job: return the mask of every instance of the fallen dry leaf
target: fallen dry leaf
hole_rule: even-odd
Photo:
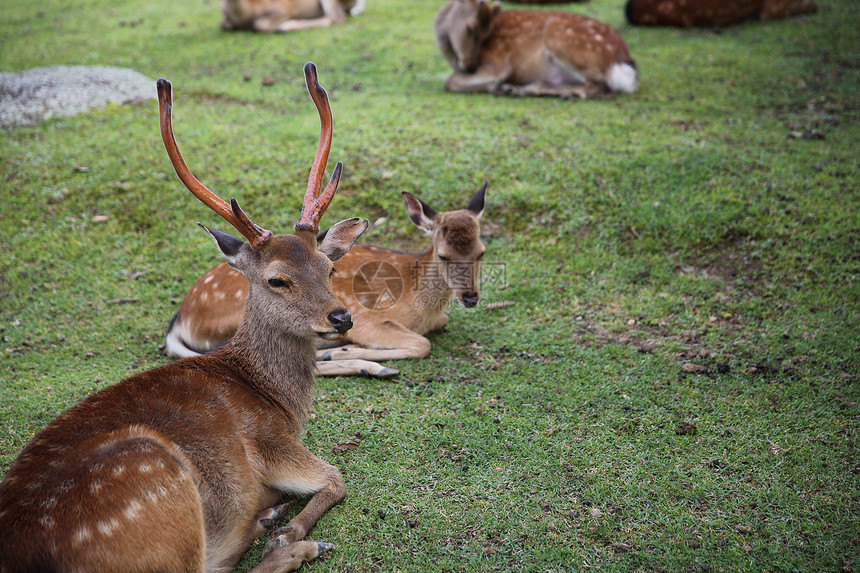
[[[360,446],[355,443],[341,443],[336,445],[332,446],[332,452],[342,452],[351,451],[356,449]]]

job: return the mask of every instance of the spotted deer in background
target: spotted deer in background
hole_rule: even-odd
[[[223,30],[250,30],[260,32],[287,32],[319,27],[325,27],[345,22],[347,15],[355,16],[363,12],[366,0],[222,0],[221,9],[224,18],[221,25]]]
[[[421,254],[405,253],[370,245],[357,245],[337,263],[333,277],[333,290],[352,313],[354,326],[347,335],[335,342],[320,341],[317,366],[320,375],[364,375],[387,378],[397,375],[398,370],[380,365],[379,361],[423,358],[430,353],[431,343],[424,335],[444,329],[448,321],[446,306],[453,295],[465,308],[475,307],[479,300],[479,265],[485,249],[480,239],[479,219],[483,213],[487,186],[486,182],[473,196],[465,209],[438,213],[425,202],[406,192],[402,194],[408,214],[415,225],[431,237],[430,249]],[[249,282],[240,274],[222,262],[202,276],[188,292],[168,329],[165,351],[172,356],[192,356],[213,350],[231,338],[242,319]],[[338,343],[338,348],[325,348]]]
[[[342,167],[339,162],[324,191],[321,183],[331,142],[331,112],[325,91],[319,85],[314,65],[304,66],[308,90],[318,109],[322,125],[320,141],[295,234],[275,235],[252,222],[235,201],[225,202],[195,179],[183,161],[173,136],[171,85],[165,80],[158,81],[161,132],[167,152],[180,179],[195,196],[234,226],[248,241],[205,227],[226,259],[251,282],[244,319],[230,342],[209,356],[184,359],[135,376],[96,393],[57,418],[28,443],[0,485],[0,569],[4,573],[46,571],[174,571],[195,572],[231,570],[254,540],[285,516],[287,505],[277,505],[285,494],[311,496],[304,508],[273,535],[254,573],[291,571],[333,547],[329,544],[303,540],[322,515],[346,495],[340,471],[311,454],[301,443],[302,425],[312,407],[316,340],[336,338],[352,327],[351,315],[331,290],[331,263],[341,258],[367,227],[367,221],[348,219],[319,234],[319,221],[337,189]]]
[[[626,15],[629,22],[636,25],[673,26],[682,27],[705,26],[723,26],[751,19],[770,20],[817,12],[817,4],[812,0],[628,0],[626,7]]]
[[[638,77],[634,62],[623,39],[617,31],[608,25],[578,14],[538,10],[532,11],[503,11],[498,3],[491,4],[486,0],[451,0],[436,13],[435,30],[438,45],[454,71],[445,82],[445,89],[454,92],[487,92],[499,95],[532,96],[555,96],[565,98],[593,98],[610,97],[617,93],[632,93],[638,88]]]

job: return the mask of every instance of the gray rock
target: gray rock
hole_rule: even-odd
[[[66,117],[105,106],[110,102],[121,105],[141,103],[157,97],[155,81],[133,70],[113,67],[67,66],[37,67],[20,73],[0,73],[0,127],[6,128],[33,125],[51,118]]]

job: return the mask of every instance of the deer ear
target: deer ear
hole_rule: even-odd
[[[208,232],[215,241],[219,249],[225,257],[228,264],[233,268],[240,270],[236,267],[235,263],[241,251],[241,248],[244,242],[227,233],[217,230],[211,229],[199,223],[197,224]]]
[[[209,228],[199,223],[197,224],[208,232],[214,240],[223,254],[228,257],[235,257],[244,242],[225,232]]]
[[[429,234],[433,233],[434,223],[436,212],[431,207],[421,200],[407,192],[402,192],[402,196],[405,201],[408,213],[413,223],[420,229]]]
[[[486,190],[488,186],[488,182],[485,181],[483,185],[475,194],[471,199],[466,209],[471,212],[476,218],[480,218],[484,210],[485,196]]]
[[[365,232],[369,225],[367,220],[356,218],[352,218],[337,223],[328,229],[318,234],[317,239],[317,247],[322,252],[333,262],[338,260],[344,256],[350,249],[361,235]]]

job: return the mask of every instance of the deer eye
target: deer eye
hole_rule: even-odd
[[[291,284],[289,281],[276,277],[268,279],[268,283],[270,287],[275,288],[285,288],[283,287],[290,288]]]
[[[450,262],[450,258],[448,257],[439,255],[439,259],[444,262]]]
[[[336,271],[335,267],[332,267],[329,274],[329,278],[331,279],[335,275]]]

